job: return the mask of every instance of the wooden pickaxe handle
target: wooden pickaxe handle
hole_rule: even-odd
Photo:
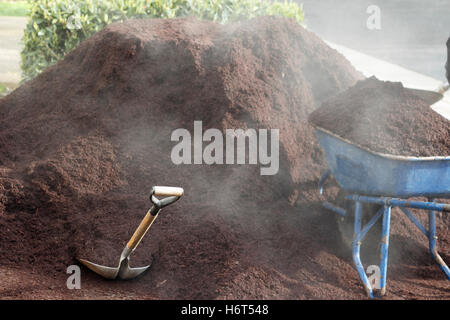
[[[138,245],[155,220],[158,215],[158,213],[157,212],[155,216],[151,214],[151,210],[152,209],[148,210],[145,216],[138,227],[129,241],[127,245],[130,250],[134,250]]]
[[[162,200],[169,200],[169,202],[160,206],[156,206],[157,198],[154,206],[150,209],[149,209],[141,222],[131,238],[127,244],[128,248],[132,251],[136,248],[157,217],[162,206],[165,206],[174,202],[180,198],[184,193],[183,188],[173,187],[156,186],[152,188],[150,199],[153,196],[163,196],[172,197],[173,199],[168,198]]]

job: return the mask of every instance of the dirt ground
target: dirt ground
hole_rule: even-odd
[[[236,240],[240,244],[240,254],[228,258],[225,265],[207,261],[218,259],[215,254],[212,258],[207,239],[201,244],[202,248],[193,248],[189,244],[177,242],[177,252],[181,252],[179,261],[175,262],[171,259],[176,253],[164,251],[166,245],[158,240],[149,247],[144,244],[140,249],[144,251],[153,251],[155,255],[152,268],[141,277],[130,281],[113,281],[103,280],[88,270],[82,268],[81,290],[68,290],[66,286],[67,276],[63,270],[51,274],[29,266],[24,267],[2,266],[0,274],[2,299],[206,299],[366,299],[365,295],[351,259],[350,251],[341,245],[332,221],[324,223],[324,215],[331,215],[326,212],[303,219],[293,209],[291,215],[297,214],[293,222],[289,216],[289,226],[282,222],[277,227],[290,230],[281,236],[252,239],[239,233]],[[402,228],[407,228],[399,218],[401,212],[394,210],[388,276],[388,292],[385,299],[450,299],[448,280],[431,259],[427,251],[427,243],[423,239],[413,240],[402,235]],[[133,258],[131,263],[137,267],[149,261]],[[450,251],[441,249],[441,256],[448,261]],[[321,220],[321,226],[311,228],[307,226],[307,222],[313,223]],[[155,226],[155,230],[162,228],[163,218]],[[154,232],[146,242],[155,241]],[[403,251],[403,246],[406,242],[409,251]],[[449,246],[448,242],[443,242],[440,247]]]

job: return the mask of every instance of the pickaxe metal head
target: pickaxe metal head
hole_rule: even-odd
[[[113,267],[103,266],[89,261],[84,259],[78,259],[82,264],[91,270],[103,277],[107,279],[120,279],[125,280],[132,279],[138,276],[150,268],[151,264],[143,267],[131,268],[129,265],[129,257],[132,251],[128,248],[128,244],[124,249],[120,257],[118,267]]]

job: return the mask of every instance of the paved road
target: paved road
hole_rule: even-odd
[[[446,48],[445,43],[450,34],[450,0],[312,0],[294,0],[304,4],[307,25],[310,30],[327,40],[359,51],[432,77],[444,82],[445,78],[444,66],[446,59]],[[366,25],[369,15],[366,11],[370,5],[376,5],[380,10],[381,30],[369,30]]]
[[[21,40],[23,35],[23,31],[26,25],[26,18],[22,17],[0,17],[0,83],[5,83],[12,84],[20,82],[20,52],[22,48]]]

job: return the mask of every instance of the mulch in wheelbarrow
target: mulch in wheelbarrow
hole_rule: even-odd
[[[315,125],[325,129],[339,136],[376,152],[396,155],[425,157],[430,156],[450,156],[450,122],[430,108],[430,104],[413,91],[403,87],[402,83],[384,82],[373,77],[359,82],[353,87],[327,101],[310,115],[309,120]]]
[[[225,25],[189,19],[159,20],[134,20],[110,25],[82,43],[62,60],[0,101],[0,297],[39,298],[179,299],[214,298],[365,298],[348,254],[339,251],[339,238],[330,213],[321,207],[316,184],[325,162],[306,117],[325,100],[355,84],[362,77],[343,57],[317,37],[291,20],[271,17]],[[205,129],[247,128],[280,129],[280,170],[276,176],[262,176],[257,165],[174,165],[171,160],[171,133],[178,128],[187,128],[192,134],[194,120],[201,120]],[[132,267],[147,265],[154,257],[152,269],[140,278],[132,281],[107,281],[82,268],[82,290],[68,290],[66,269],[79,256],[101,264],[114,266],[123,247],[149,207],[148,193],[152,185],[183,186],[186,194],[180,201],[164,210],[132,256]],[[414,297],[428,297],[436,292],[433,286],[443,287],[440,281],[426,284]],[[430,273],[433,281],[440,276],[438,270]],[[400,288],[408,292],[408,283],[399,283]]]

